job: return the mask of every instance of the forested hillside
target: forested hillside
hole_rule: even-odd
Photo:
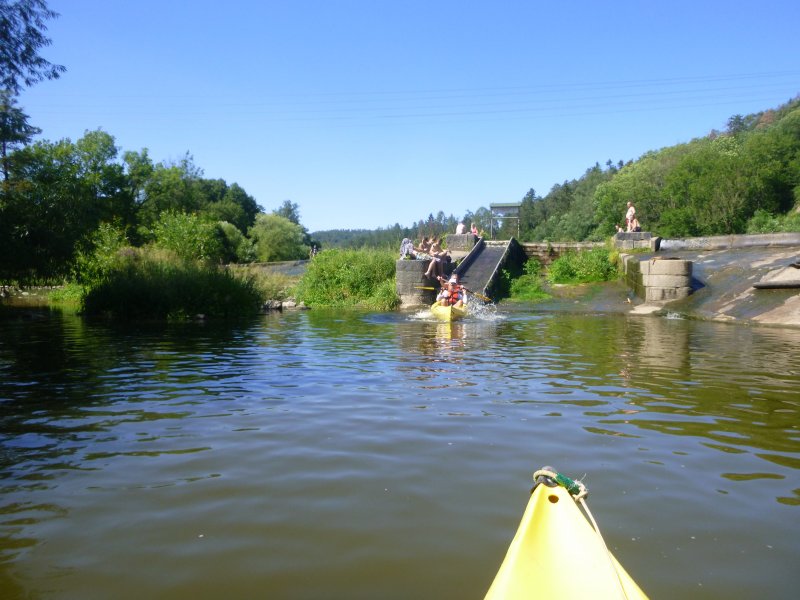
[[[475,213],[468,211],[462,216],[446,215],[441,210],[437,215],[429,214],[427,218],[405,227],[398,224],[384,228],[372,229],[333,230],[319,231],[313,233],[314,239],[319,241],[324,248],[334,247],[349,248],[374,247],[390,247],[395,249],[403,238],[418,239],[455,232],[458,223],[463,221],[468,228],[473,222],[481,230],[489,231],[490,225],[490,213],[488,208],[480,208]]]
[[[595,192],[592,237],[599,238],[614,233],[614,225],[622,221],[623,208],[628,201],[633,202],[644,228],[669,237],[741,233],[758,230],[772,219],[775,229],[788,228],[800,231],[800,219],[786,214],[800,206],[800,98],[781,107],[745,117],[732,116],[725,132],[712,131],[708,136],[646,154],[634,162],[625,166],[608,181],[598,185]]]
[[[545,196],[539,196],[532,188],[521,199],[519,237],[522,241],[567,241],[602,240],[613,234],[617,225],[623,225],[626,202],[633,201],[643,228],[663,237],[680,237],[751,232],[800,231],[800,156],[800,98],[780,107],[747,116],[736,115],[730,118],[726,131],[712,131],[706,136],[681,144],[649,152],[634,161],[596,164],[578,178],[555,185]],[[329,231],[314,234],[327,246],[386,245],[396,243],[402,238],[453,232],[459,219],[452,216],[445,218],[441,213],[407,227],[395,226],[379,230]],[[490,232],[490,210],[483,206],[462,218],[468,224],[474,220],[482,231]],[[499,237],[517,236],[517,223],[512,220],[495,223],[493,228]]]
[[[567,241],[600,240],[614,234],[616,225],[624,225],[624,213],[627,201],[634,203],[643,228],[663,237],[684,237],[705,235],[783,231],[800,231],[800,107],[800,98],[778,108],[746,116],[736,115],[730,118],[725,132],[711,131],[707,136],[652,152],[626,164],[607,162],[604,168],[597,164],[589,169],[579,178],[556,185],[542,198],[531,189],[521,200],[520,219],[520,238],[524,241]],[[513,235],[512,228],[507,224],[501,235]]]

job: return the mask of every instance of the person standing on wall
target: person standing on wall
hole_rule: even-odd
[[[633,222],[635,218],[636,212],[635,208],[630,200],[627,204],[626,219],[626,226],[627,232],[633,231]]]

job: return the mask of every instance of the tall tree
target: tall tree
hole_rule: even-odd
[[[273,214],[285,218],[298,226],[300,223],[299,208],[298,204],[294,203],[289,200],[285,200],[279,208],[273,211]]]
[[[309,247],[304,244],[305,233],[302,227],[286,218],[274,213],[268,215],[263,213],[256,216],[255,224],[249,229],[249,237],[253,240],[258,260],[264,262],[286,261],[307,258],[309,253]]]
[[[10,152],[19,146],[28,144],[36,134],[42,133],[40,129],[29,124],[28,117],[16,104],[16,100],[5,90],[0,90],[0,160],[2,164],[3,179],[7,182],[9,177],[10,165]]]
[[[59,17],[58,13],[49,9],[45,0],[0,0],[0,88],[15,96],[24,88],[46,79],[56,79],[66,70],[65,66],[52,64],[39,54],[40,49],[50,45],[52,41],[44,34],[47,30],[45,21]]]

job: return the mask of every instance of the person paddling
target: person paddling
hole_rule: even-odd
[[[453,274],[448,281],[441,277],[438,278],[442,285],[442,289],[437,296],[437,302],[442,306],[453,306],[459,308],[463,307],[465,297],[463,287],[458,282],[457,276]]]

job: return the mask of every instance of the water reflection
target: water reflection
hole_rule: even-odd
[[[310,311],[267,316],[244,324],[114,326],[44,313],[41,319],[5,319],[0,325],[0,593],[8,597],[40,593],[42,575],[57,573],[61,595],[113,596],[135,583],[125,571],[115,573],[116,583],[102,579],[113,557],[132,572],[153,566],[132,549],[155,544],[171,572],[157,572],[147,591],[166,590],[173,577],[210,584],[216,565],[224,565],[225,581],[251,582],[253,588],[235,587],[235,595],[246,596],[253,589],[271,590],[277,576],[297,595],[314,595],[308,580],[314,552],[338,557],[336,582],[325,579],[334,596],[376,596],[389,580],[406,598],[419,591],[393,577],[399,560],[415,572],[426,572],[419,548],[432,548],[469,593],[489,582],[493,565],[485,565],[485,552],[468,552],[497,537],[503,552],[508,539],[498,531],[520,518],[516,512],[498,514],[509,481],[547,462],[571,463],[630,490],[630,496],[607,502],[605,522],[616,520],[662,541],[688,525],[673,495],[662,495],[667,482],[693,491],[704,519],[718,519],[716,501],[724,495],[731,523],[751,518],[756,497],[785,512],[800,505],[797,472],[800,467],[800,331],[750,328],[672,319],[509,313],[497,318],[443,323],[397,314]],[[758,530],[743,541],[719,523],[717,537],[751,545],[754,539],[774,538],[784,561],[798,548],[786,514],[761,511]],[[790,586],[769,564],[757,564],[757,584],[778,595]],[[626,549],[645,580],[665,570],[663,561],[636,565],[639,550]],[[364,547],[382,577],[364,576]],[[697,563],[720,548],[710,542],[693,556]],[[734,574],[741,565],[719,561],[713,571]],[[216,545],[195,545],[208,529],[216,531]],[[631,516],[646,497],[649,517]],[[376,587],[355,590],[351,581],[373,581]],[[615,537],[624,552],[631,536]]]

